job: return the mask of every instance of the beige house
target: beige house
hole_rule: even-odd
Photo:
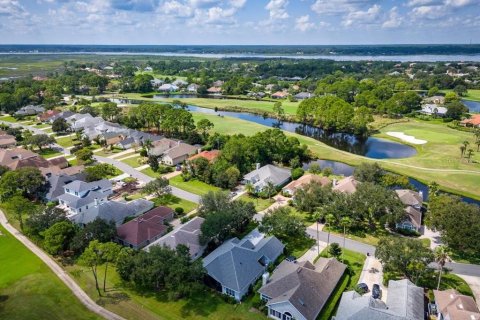
[[[326,177],[316,175],[312,174],[307,174],[305,175],[304,175],[298,179],[291,182],[282,189],[284,193],[293,196],[297,190],[303,188],[309,184],[312,183],[317,183],[323,186],[325,186],[331,183],[330,179]]]

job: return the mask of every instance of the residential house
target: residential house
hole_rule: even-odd
[[[301,92],[297,94],[293,97],[297,100],[302,100],[310,98],[314,96],[314,94],[307,92]]]
[[[184,245],[188,247],[191,258],[195,260],[202,256],[206,246],[201,244],[200,243],[201,226],[206,219],[197,216],[182,225],[178,228],[172,231],[149,245],[145,248],[147,251],[153,246],[166,246],[172,249],[176,249],[177,245]]]
[[[308,185],[312,183],[320,184],[322,186],[330,185],[331,181],[328,177],[326,177],[313,174],[306,174],[304,175],[298,179],[293,181],[288,184],[282,189],[284,193],[293,196],[298,189],[301,189]]]
[[[349,176],[339,181],[333,180],[333,188],[331,188],[335,191],[344,193],[351,194],[355,193],[357,189],[357,186],[360,182],[356,180],[353,176]]]
[[[0,148],[10,148],[15,146],[16,144],[16,138],[13,136],[2,132],[0,135]]]
[[[70,125],[72,130],[77,131],[79,131],[85,129],[85,128],[94,126],[100,123],[104,122],[104,120],[100,117],[94,117],[88,113],[84,114],[81,114],[77,113],[75,114],[70,116],[65,119]]]
[[[480,114],[473,114],[469,119],[465,119],[460,122],[460,125],[468,127],[475,127],[480,128]]]
[[[174,92],[179,90],[178,86],[171,84],[164,84],[159,87],[158,86],[158,91],[165,92]]]
[[[207,93],[211,94],[215,94],[217,95],[222,93],[222,88],[220,87],[213,86],[207,89]]]
[[[45,122],[53,123],[56,119],[61,118],[65,119],[65,120],[70,117],[74,115],[75,115],[75,113],[71,111],[64,111],[52,116],[45,120]]]
[[[47,181],[49,190],[45,196],[47,201],[57,201],[59,196],[64,195],[65,191],[64,187],[72,182],[77,180],[80,181],[85,181],[85,174],[81,173],[71,175],[60,173],[62,174],[52,174],[47,177]]]
[[[68,211],[69,216],[83,213],[93,210],[93,207],[108,201],[108,197],[113,193],[112,188],[112,183],[106,179],[92,182],[87,182],[76,180],[64,185],[64,194],[57,197],[61,207]]]
[[[289,169],[282,168],[269,164],[259,168],[259,164],[257,164],[257,169],[249,173],[243,177],[243,184],[252,184],[257,192],[262,191],[270,182],[276,187],[280,187],[287,183],[291,178],[291,170]]]
[[[433,290],[436,310],[438,320],[480,320],[480,311],[475,301],[472,297],[460,294],[454,289],[440,291],[438,290]]]
[[[215,161],[220,155],[220,151],[218,150],[212,150],[210,151],[203,151],[188,158],[188,161],[191,161],[199,158],[203,158],[207,160],[211,163]]]
[[[180,79],[176,79],[178,80],[173,81],[172,84],[178,87],[184,87],[188,85],[188,82],[185,81]]]
[[[282,91],[278,91],[274,93],[271,96],[271,98],[276,99],[282,99],[287,98],[289,94],[287,93],[289,92]]]
[[[423,99],[423,102],[427,104],[434,104],[441,105],[445,104],[445,97],[443,96],[434,96],[430,97],[427,97]]]
[[[396,190],[397,195],[402,203],[405,205],[405,213],[406,211],[405,219],[397,224],[396,227],[399,228],[419,232],[421,231],[422,214],[423,202],[423,196],[421,192],[417,192],[407,189]]]
[[[422,105],[422,107],[420,111],[419,112],[423,114],[437,116],[444,117],[446,114],[448,110],[446,107],[440,106],[436,104],[424,104],[426,105]]]
[[[54,169],[64,169],[66,160],[64,157],[48,160],[45,159],[36,153],[22,148],[14,148],[12,149],[0,149],[0,165],[6,166],[11,170],[15,170],[19,168],[30,167],[34,167],[47,172]],[[61,168],[56,167],[61,164]]]
[[[275,269],[270,279],[267,273],[263,275],[263,285],[258,292],[262,300],[266,302],[268,316],[273,319],[287,320],[315,320],[327,302],[345,273],[346,266],[334,258],[321,258],[314,264],[308,261],[298,262],[292,262],[285,260]]]
[[[188,85],[187,90],[188,92],[193,93],[197,93],[198,90],[200,86],[197,84],[193,84],[195,83]]]
[[[144,71],[147,72],[153,72],[153,68],[149,66],[148,66],[144,68]]]
[[[48,110],[43,113],[38,115],[37,116],[37,120],[42,122],[46,122],[47,121],[51,118],[61,113],[57,110]]]
[[[213,82],[212,86],[215,87],[222,87],[224,85],[224,81],[220,80],[216,80],[218,81]]]
[[[165,83],[165,81],[160,79],[156,79],[156,78],[150,81],[150,82],[153,88],[158,88]]]
[[[101,140],[103,140],[107,146],[114,145],[115,145],[121,141],[123,140],[123,136],[121,133],[113,132],[106,132],[101,135]]]
[[[43,106],[35,105],[29,105],[21,108],[13,114],[16,116],[22,117],[23,116],[36,115],[45,112],[45,108]]]
[[[267,268],[269,264],[273,263],[283,252],[285,246],[275,237],[267,237],[255,229],[241,240],[234,238],[227,241],[220,246],[203,259],[203,265],[207,272],[211,282],[221,292],[232,297],[239,302],[256,280],[260,278]]]
[[[274,84],[269,84],[265,86],[265,90],[269,91],[270,92],[274,89],[276,85]]]
[[[174,166],[186,160],[191,155],[197,153],[198,149],[197,147],[187,144],[177,140],[167,139],[163,139],[153,143],[153,147],[149,151],[150,154],[158,156],[162,156],[160,160],[163,164]]]
[[[149,211],[117,227],[117,236],[120,243],[126,246],[136,249],[140,249],[158,239],[166,233],[168,228],[166,224],[174,218],[174,211],[170,208],[164,206],[160,206]]]
[[[363,320],[367,319],[372,320],[425,320],[424,301],[424,293],[423,288],[416,286],[407,279],[397,281],[390,280],[388,286],[388,293],[386,303],[379,299],[373,299],[371,295],[361,295],[355,291],[344,292],[341,299],[336,315],[333,320]]]

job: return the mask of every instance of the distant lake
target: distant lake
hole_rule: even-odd
[[[463,104],[465,104],[468,108],[470,112],[480,112],[480,102],[476,101],[466,100],[462,100]]]

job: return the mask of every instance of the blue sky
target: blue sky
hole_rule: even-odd
[[[416,43],[480,43],[480,0],[266,0],[53,0],[0,0],[0,43],[79,44],[383,44]]]

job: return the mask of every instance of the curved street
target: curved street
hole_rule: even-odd
[[[63,268],[58,265],[52,258],[45,253],[25,236],[9,224],[5,214],[0,209],[0,224],[17,239],[45,263],[72,292],[86,308],[105,319],[112,320],[125,320],[125,319],[110,311],[100,306],[93,301],[80,287]]]

